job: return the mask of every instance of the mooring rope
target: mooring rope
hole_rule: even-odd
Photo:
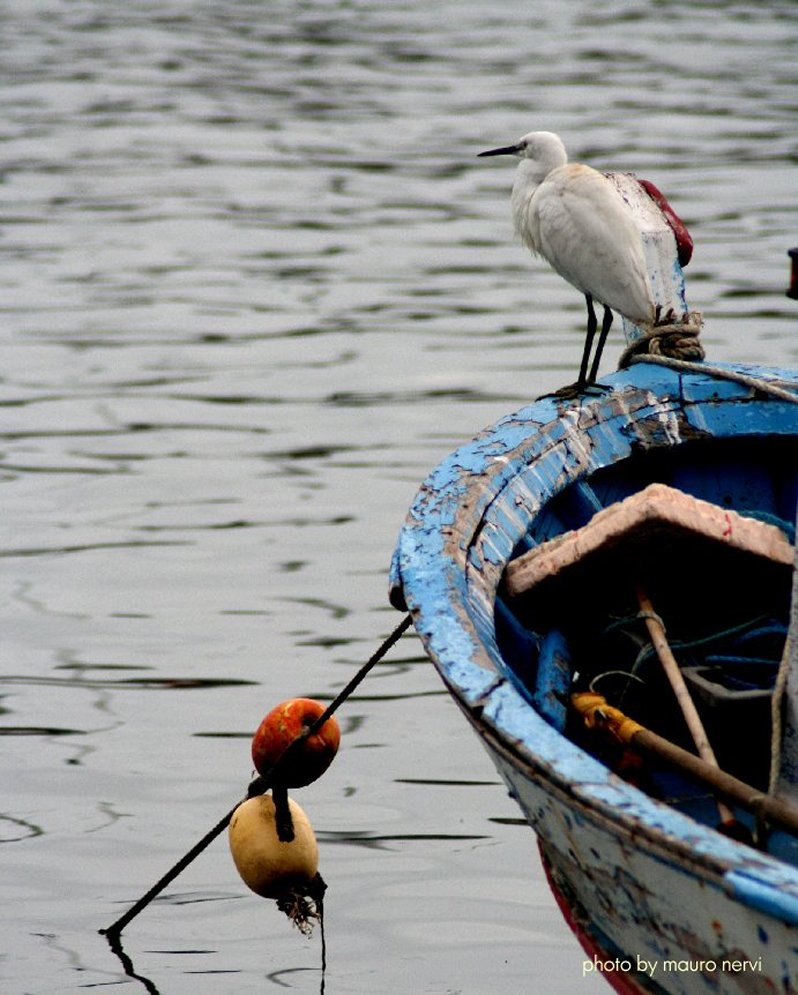
[[[798,395],[770,381],[732,369],[717,367],[707,363],[674,358],[661,355],[639,354],[628,357],[627,364],[648,363],[659,365],[681,372],[694,372],[733,382],[753,390],[790,403],[798,404]]]
[[[621,355],[618,366],[620,370],[637,363],[654,363],[677,371],[700,373],[727,380],[791,403],[798,403],[798,396],[791,392],[759,377],[703,363],[705,352],[698,338],[703,322],[700,312],[687,312],[680,317],[667,316],[665,320],[643,330],[641,335],[628,345]]]
[[[250,784],[244,800],[265,793],[271,786],[287,759],[303,740],[316,733],[352,693],[376,664],[380,661],[407,630],[413,621],[408,613],[328,706],[323,713],[292,742],[267,774],[255,777]],[[107,936],[112,946],[117,942],[122,930],[196,858],[228,825],[241,802],[239,802],[213,827],[138,900],[126,912],[107,928],[99,929],[100,933]]]
[[[771,698],[771,727],[770,764],[768,794],[776,795],[781,772],[782,741],[784,721],[783,716],[783,702],[786,689],[792,655],[792,640],[788,633],[777,673]]]
[[[700,361],[704,359],[705,351],[699,339],[702,322],[700,312],[688,312],[679,319],[666,320],[648,327],[631,343],[626,348],[622,354],[619,363],[619,368],[624,368],[639,355],[659,356],[686,361]]]

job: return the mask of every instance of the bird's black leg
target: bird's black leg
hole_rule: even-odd
[[[595,383],[598,371],[600,361],[609,331],[613,321],[613,315],[610,309],[605,306],[604,311],[601,330],[594,357],[592,363],[589,376],[589,383]]]
[[[586,293],[585,298],[587,307],[588,315],[586,337],[577,385],[579,386],[584,385],[587,381],[587,377],[588,363],[597,326],[597,319],[594,310],[592,296]]]
[[[611,311],[605,307],[601,331],[596,354],[590,367],[590,376],[588,380],[588,367],[597,328],[597,322],[592,295],[585,294],[588,315],[586,336],[578,380],[573,383],[543,397],[554,397],[561,399],[572,400],[594,390],[595,380],[601,355],[613,318]],[[602,390],[607,389],[599,385]]]

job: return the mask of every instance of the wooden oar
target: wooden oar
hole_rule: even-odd
[[[618,709],[608,705],[603,696],[594,692],[583,692],[571,695],[571,705],[582,715],[587,726],[606,730],[622,743],[632,747],[639,752],[659,758],[678,768],[726,799],[761,818],[798,836],[798,808],[771,795],[766,794],[644,727]]]
[[[706,734],[702,721],[687,687],[679,665],[673,654],[667,639],[664,626],[643,586],[638,584],[636,590],[638,603],[654,648],[673,690],[689,731],[701,758],[709,765],[719,769],[715,754]],[[726,827],[734,827],[737,821],[732,810],[723,801],[718,801],[718,810],[722,825]]]

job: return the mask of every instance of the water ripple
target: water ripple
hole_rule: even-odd
[[[11,779],[0,838],[13,847],[3,932],[16,951],[6,984],[15,990],[118,984],[128,979],[96,938],[97,922],[183,853],[248,769],[247,730],[278,700],[303,691],[330,701],[388,625],[385,575],[395,536],[422,478],[448,450],[514,408],[573,379],[584,335],[582,298],[515,243],[508,208],[512,166],[475,157],[535,127],[560,131],[574,159],[641,173],[661,187],[690,226],[697,250],[687,274],[689,303],[704,312],[704,341],[711,359],[796,364],[795,305],[786,299],[787,249],[795,243],[798,92],[793,0],[762,4],[677,0],[654,4],[544,0],[534,4],[322,2],[228,0],[192,5],[179,0],[42,0],[2,7],[0,242],[0,439],[3,740]],[[581,955],[547,893],[528,838],[486,758],[415,643],[402,644],[342,711],[343,749],[327,776],[302,792],[319,828],[325,875],[338,884],[330,928],[337,950],[330,988],[355,992],[540,990],[598,992],[580,973]],[[294,983],[318,958],[242,890],[228,859],[216,853],[191,870],[197,882],[153,905],[137,924],[139,986],[214,991],[212,973],[235,971],[237,988]],[[468,947],[441,941],[440,921],[469,922]],[[606,351],[608,369],[622,349],[615,331]]]

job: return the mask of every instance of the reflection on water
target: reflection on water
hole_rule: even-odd
[[[137,972],[131,958],[127,953],[121,939],[118,935],[108,936],[107,941],[112,952],[119,960],[125,974],[129,977],[139,982],[143,987],[143,989],[151,995],[160,995],[159,989],[152,980]]]
[[[375,0],[208,4],[39,0],[0,11],[4,48],[2,84],[0,475],[3,490],[1,732],[7,755],[7,800],[0,825],[6,894],[3,932],[16,956],[0,968],[4,990],[68,990],[125,980],[95,930],[117,916],[228,809],[249,777],[248,736],[274,702],[293,693],[332,698],[396,621],[386,603],[386,571],[396,534],[420,479],[445,452],[508,410],[573,378],[581,348],[582,298],[513,242],[509,217],[510,166],[476,160],[476,152],[537,128],[560,131],[573,157],[604,168],[637,169],[666,192],[693,232],[697,251],[688,273],[688,301],[705,314],[704,342],[711,359],[795,363],[794,304],[783,297],[787,248],[795,242],[796,82],[792,3],[571,3],[382,3]],[[328,896],[329,992],[461,992],[602,990],[600,981],[581,981],[581,955],[546,890],[533,842],[476,741],[408,636],[341,713],[345,741],[336,765],[300,798],[319,831]],[[240,887],[223,844],[207,852],[124,936],[138,972],[129,983],[171,993],[318,988],[318,951]],[[617,337],[606,350],[607,367],[621,352]]]

